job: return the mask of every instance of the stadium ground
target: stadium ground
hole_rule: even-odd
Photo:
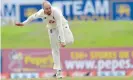
[[[90,21],[71,21],[73,22],[69,22],[70,26],[71,29],[74,35],[75,41],[76,42],[72,45],[67,47],[72,48],[82,48],[107,47],[133,47],[133,23],[128,21],[96,21],[98,22]],[[2,40],[1,44],[3,49],[6,48],[50,48],[49,40],[47,30],[45,27],[45,25],[41,23],[35,23],[33,24],[29,24],[22,28],[23,27],[17,27],[13,25],[8,25],[1,28]],[[87,77],[75,78],[65,77],[67,78],[59,79],[50,78],[48,79],[31,79],[34,80],[133,80],[133,77]]]
[[[67,47],[72,48],[83,48],[106,47],[133,47],[133,23],[130,21],[93,21],[71,21],[69,22],[70,26],[70,27],[74,35],[75,41],[73,45]],[[8,25],[6,26],[1,28],[2,40],[2,48],[50,48],[49,40],[47,30],[44,24],[40,23],[36,23],[32,24],[29,24],[22,28],[23,27],[17,27],[13,25]]]
[[[82,77],[80,78],[67,78],[65,79],[65,78],[61,80],[131,80],[133,79],[133,77]]]
[[[47,78],[33,79],[28,79],[31,80],[133,80],[133,77],[79,77],[75,78],[69,77],[68,77],[61,79],[51,78]],[[12,79],[10,80],[14,80],[16,79]],[[26,79],[22,79],[20,80],[24,80]],[[26,80],[28,80],[27,78]]]

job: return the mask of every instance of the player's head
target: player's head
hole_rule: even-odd
[[[51,15],[52,11],[51,9],[51,5],[50,2],[46,1],[44,1],[42,5],[43,8],[45,13],[48,15]]]

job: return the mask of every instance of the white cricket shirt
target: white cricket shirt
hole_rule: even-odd
[[[64,25],[68,22],[64,17],[60,9],[59,9],[55,7],[51,7],[52,11],[51,15],[48,15],[44,14],[44,10],[42,9],[39,10],[39,11],[32,15],[28,17],[29,18],[22,23],[25,24],[26,24],[30,22],[35,19],[40,18],[42,18],[47,25],[47,28],[50,29],[54,28],[58,28],[60,39],[61,37],[61,42],[65,42],[63,29],[63,25]]]

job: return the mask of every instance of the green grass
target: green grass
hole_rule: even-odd
[[[51,78],[47,78],[43,79],[45,78],[35,79],[31,79],[34,80],[132,80],[133,78],[133,77],[75,77],[77,78],[73,77],[75,78],[69,77],[65,77],[67,78],[59,79]],[[11,80],[13,80],[12,78]],[[14,80],[15,80],[15,79],[14,78]],[[22,80],[22,79],[21,78],[21,80]],[[24,80],[24,79],[23,78],[23,80]],[[30,79],[29,78],[29,80],[30,80]]]
[[[69,22],[70,26],[71,29],[74,35],[75,41],[73,45],[67,46],[70,48],[82,48],[107,47],[133,47],[133,22],[129,21],[96,21],[98,22],[90,21],[71,21],[73,22]],[[2,42],[2,48],[50,48],[49,40],[47,30],[45,27],[45,25],[41,23],[35,23],[33,24],[29,24],[24,27],[18,27],[11,25],[6,26],[1,28]]]
[[[71,77],[68,77],[68,78],[63,78],[63,79],[60,79],[60,80],[132,80],[133,79],[133,77],[77,77],[77,78],[71,78]],[[51,80],[51,79],[48,79],[48,80]],[[55,80],[53,79],[53,80]],[[59,79],[58,80],[59,80]]]

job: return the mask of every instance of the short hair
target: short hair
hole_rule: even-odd
[[[51,7],[51,3],[48,1],[44,1],[42,4],[42,8],[45,10],[44,4],[46,3],[50,5]]]

